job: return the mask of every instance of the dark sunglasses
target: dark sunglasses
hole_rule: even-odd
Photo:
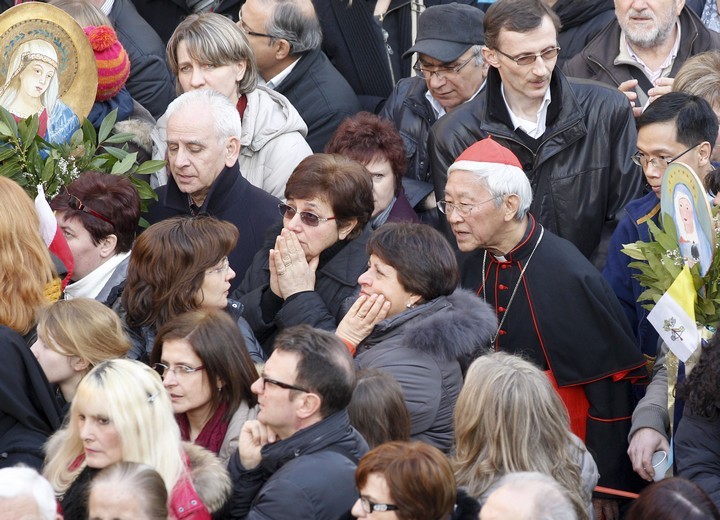
[[[68,198],[68,205],[72,210],[82,211],[108,223],[114,227],[114,223],[108,218],[97,212],[87,206],[77,197],[67,192]]]
[[[332,217],[322,218],[310,212],[300,212],[300,219],[303,224],[313,227],[317,227],[320,223],[335,219],[336,217]],[[280,213],[284,218],[291,219],[298,213],[296,209],[284,203],[279,203],[278,208]]]

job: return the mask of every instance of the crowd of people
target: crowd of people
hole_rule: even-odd
[[[156,197],[145,210],[130,178],[86,170],[50,200],[68,256],[48,247],[35,203],[19,184],[0,175],[0,502],[0,519],[130,520],[230,519],[569,520],[720,519],[720,339],[717,322],[697,324],[712,336],[680,369],[648,317],[646,287],[624,245],[653,239],[650,228],[661,223],[661,184],[668,165],[679,161],[697,173],[709,204],[719,205],[720,17],[716,0],[507,0],[449,3],[428,0],[422,14],[403,1],[280,0],[49,0],[77,20],[94,46],[98,70],[117,62],[118,75],[102,74],[89,120],[96,126],[109,111],[118,109],[118,131],[137,133],[130,145],[167,165],[150,178]],[[35,57],[13,64],[22,79]]]

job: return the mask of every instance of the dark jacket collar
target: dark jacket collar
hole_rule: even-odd
[[[240,173],[237,161],[233,166],[224,168],[212,184],[205,200],[200,208],[199,213],[212,213],[232,202],[227,200],[231,194],[235,196],[239,195],[234,186],[237,183],[246,184],[240,190],[245,190],[249,184]],[[169,175],[168,182],[163,203],[167,207],[188,214],[190,213],[189,198],[187,194],[180,191],[172,175]]]

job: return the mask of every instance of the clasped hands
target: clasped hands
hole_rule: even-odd
[[[281,298],[286,299],[297,293],[307,291],[313,291],[315,287],[315,273],[319,260],[319,256],[314,257],[308,262],[296,234],[284,228],[276,239],[275,247],[269,251],[270,289]]]

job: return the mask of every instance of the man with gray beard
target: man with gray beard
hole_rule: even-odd
[[[615,0],[616,19],[609,24],[576,56],[565,64],[564,71],[568,76],[597,80],[617,87],[624,92],[631,102],[635,115],[639,116],[646,104],[655,97],[670,92],[672,85],[672,79],[688,57],[705,51],[720,49],[720,34],[707,30],[694,12],[685,6],[685,0]]]

